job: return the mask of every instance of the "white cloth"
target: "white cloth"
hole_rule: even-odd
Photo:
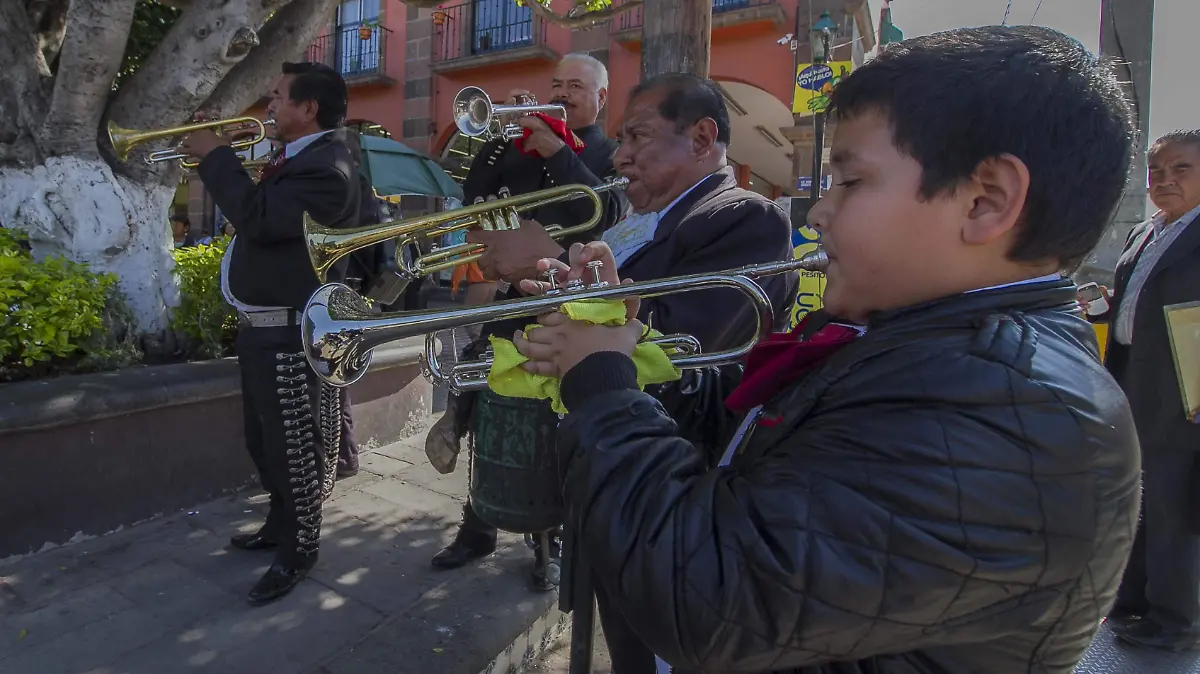
[[[1118,343],[1125,345],[1131,345],[1135,314],[1140,293],[1146,281],[1163,254],[1188,226],[1200,216],[1200,206],[1168,224],[1161,213],[1155,215],[1151,223],[1152,228],[1151,239],[1144,247],[1136,262],[1115,318],[1113,336]]]

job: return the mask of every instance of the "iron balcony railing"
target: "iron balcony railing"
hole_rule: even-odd
[[[534,16],[528,6],[519,6],[512,0],[477,0],[434,10],[434,40],[432,52],[432,61],[439,62],[543,44],[545,40],[546,24],[544,20]]]
[[[759,6],[772,5],[778,4],[778,0],[713,0],[713,13],[716,14]],[[639,6],[619,15],[612,23],[611,32],[620,32],[642,27],[643,23],[643,8]]]
[[[308,57],[310,61],[323,63],[333,68],[346,78],[386,74],[384,54],[387,40],[391,32],[385,27],[365,23],[342,26],[332,33],[319,36],[309,48]]]

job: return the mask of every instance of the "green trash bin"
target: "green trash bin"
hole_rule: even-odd
[[[473,406],[472,421],[474,432],[469,483],[470,498],[477,516],[500,530],[522,534],[534,534],[548,531],[562,524],[564,513],[560,472],[555,440],[559,416],[552,410],[548,401],[507,397],[485,390],[480,393]]]

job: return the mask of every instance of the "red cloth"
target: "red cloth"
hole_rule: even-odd
[[[530,113],[546,123],[553,132],[561,139],[577,154],[582,152],[586,145],[574,132],[567,129],[565,121],[554,118],[542,113]],[[515,146],[519,151],[528,156],[536,156],[536,152],[524,150],[524,140],[532,134],[532,130],[525,128],[523,137],[515,140]]]
[[[805,316],[792,332],[772,334],[749,353],[741,382],[726,399],[726,407],[732,411],[743,413],[758,405],[765,404],[788,385],[800,378],[836,351],[854,340],[860,333],[857,329],[830,323],[805,340],[799,340],[809,318]],[[770,426],[771,420],[766,418],[760,422]]]

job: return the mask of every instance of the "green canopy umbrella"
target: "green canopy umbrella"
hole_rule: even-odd
[[[451,198],[461,201],[463,197],[462,189],[437,163],[426,155],[391,139],[369,135],[360,135],[363,158],[360,169],[380,195],[387,196],[406,194]]]

